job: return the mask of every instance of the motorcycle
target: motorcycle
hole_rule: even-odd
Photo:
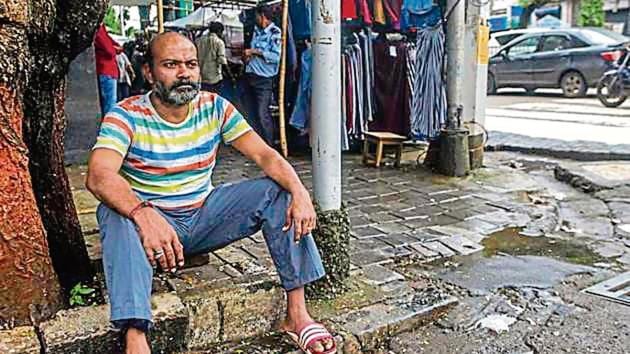
[[[620,57],[614,65],[614,69],[605,72],[598,82],[597,89],[597,97],[602,104],[607,107],[614,108],[619,106],[624,103],[630,94],[630,69],[627,67],[630,62],[630,43],[625,43],[622,47],[619,53]]]

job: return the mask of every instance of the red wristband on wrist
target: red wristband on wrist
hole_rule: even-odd
[[[137,212],[142,209],[146,207],[150,207],[153,208],[153,204],[148,201],[142,201],[129,212],[128,218],[133,221],[135,222],[134,217]]]

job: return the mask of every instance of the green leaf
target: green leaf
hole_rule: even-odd
[[[82,288],[78,290],[79,294],[83,295],[87,295],[92,294],[95,290],[96,289],[89,288],[85,287],[87,288]]]

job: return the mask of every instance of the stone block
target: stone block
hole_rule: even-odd
[[[400,274],[387,268],[380,265],[370,265],[363,268],[364,278],[360,279],[364,282],[369,285],[374,285],[379,286],[387,283],[404,280],[404,277]]]
[[[176,278],[169,279],[169,283],[178,293],[192,289],[201,286],[206,286],[210,284],[230,279],[231,277],[223,271],[223,267],[212,264],[207,264],[202,266],[186,269],[179,272]]]
[[[252,256],[240,249],[240,245],[238,242],[231,245],[214,251],[214,255],[236,269],[243,274],[254,274],[263,273],[268,270],[263,266]]]
[[[479,233],[484,235],[488,235],[502,230],[505,227],[498,226],[484,221],[479,219],[475,218],[450,225],[450,226],[471,231],[472,232]]]
[[[413,237],[407,234],[389,234],[389,235],[378,237],[378,239],[384,242],[393,247],[402,247],[414,243],[418,242],[418,239]]]
[[[88,213],[84,214],[79,214],[78,216],[81,229],[84,235],[94,234],[99,232],[99,228],[97,220],[96,213]]]
[[[278,287],[263,288],[229,287],[222,288],[197,288],[181,295],[182,299],[189,311],[190,317],[189,348],[193,350],[201,350],[213,347],[222,342],[237,342],[244,339],[261,335],[272,330],[285,313],[285,301],[284,290]]]
[[[370,238],[384,235],[384,232],[375,228],[371,226],[367,226],[369,227],[356,228],[356,230],[354,227],[350,233],[359,239]]]
[[[83,353],[88,354],[102,354],[120,353],[122,349],[119,332],[110,325],[109,316],[109,309],[107,305],[101,305],[60,311],[54,318],[41,324],[40,328],[46,345],[46,353],[51,354]],[[151,339],[153,351],[157,353],[169,353],[183,349],[186,343],[186,335],[188,331],[188,312],[178,297],[173,294],[160,294],[152,297],[151,301],[155,327]]]
[[[388,223],[392,222],[401,221],[401,218],[389,213],[378,213],[376,214],[370,214],[369,219],[374,223]]]
[[[455,252],[438,241],[434,241],[430,242],[426,242],[421,245],[431,250],[438,253],[440,256],[445,257],[450,257],[455,255]]]
[[[369,265],[378,264],[384,264],[393,262],[394,261],[380,251],[371,250],[367,251],[353,253],[350,256],[350,261],[357,266],[362,268]]]
[[[36,333],[33,327],[25,326],[21,327],[17,327],[9,330],[0,330],[0,353],[11,354],[40,354],[41,350],[41,346]]]
[[[382,233],[386,234],[390,234],[403,233],[410,232],[412,229],[406,226],[402,223],[386,223],[382,224],[376,225],[374,227],[382,232]]]
[[[429,248],[425,247],[424,247],[420,244],[413,244],[408,247],[411,249],[423,259],[431,260],[432,259],[440,257],[439,253]]]
[[[464,229],[459,228],[451,225],[445,226],[438,226],[430,227],[429,229],[448,236],[462,236],[476,243],[480,243],[485,237],[482,234]]]
[[[403,332],[409,331],[423,324],[434,320],[446,311],[458,301],[454,297],[434,304],[420,306],[406,303],[392,304],[377,304],[366,307],[356,311],[344,314],[332,320],[340,325],[344,331],[352,334],[360,343],[362,352],[368,352],[382,346],[393,336]]]
[[[390,246],[388,244],[382,241],[380,237],[373,237],[375,238],[370,238],[355,240],[350,240],[350,247],[351,253],[366,251],[383,249]]]
[[[484,247],[477,243],[473,242],[466,238],[462,236],[451,236],[453,237],[444,238],[439,241],[448,247],[453,250],[462,255],[467,255],[481,251]]]

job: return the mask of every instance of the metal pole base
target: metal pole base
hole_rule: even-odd
[[[468,142],[468,130],[464,129],[445,129],[441,131],[440,140],[440,151],[438,169],[441,173],[447,176],[460,177],[467,175],[470,171],[469,149]]]

